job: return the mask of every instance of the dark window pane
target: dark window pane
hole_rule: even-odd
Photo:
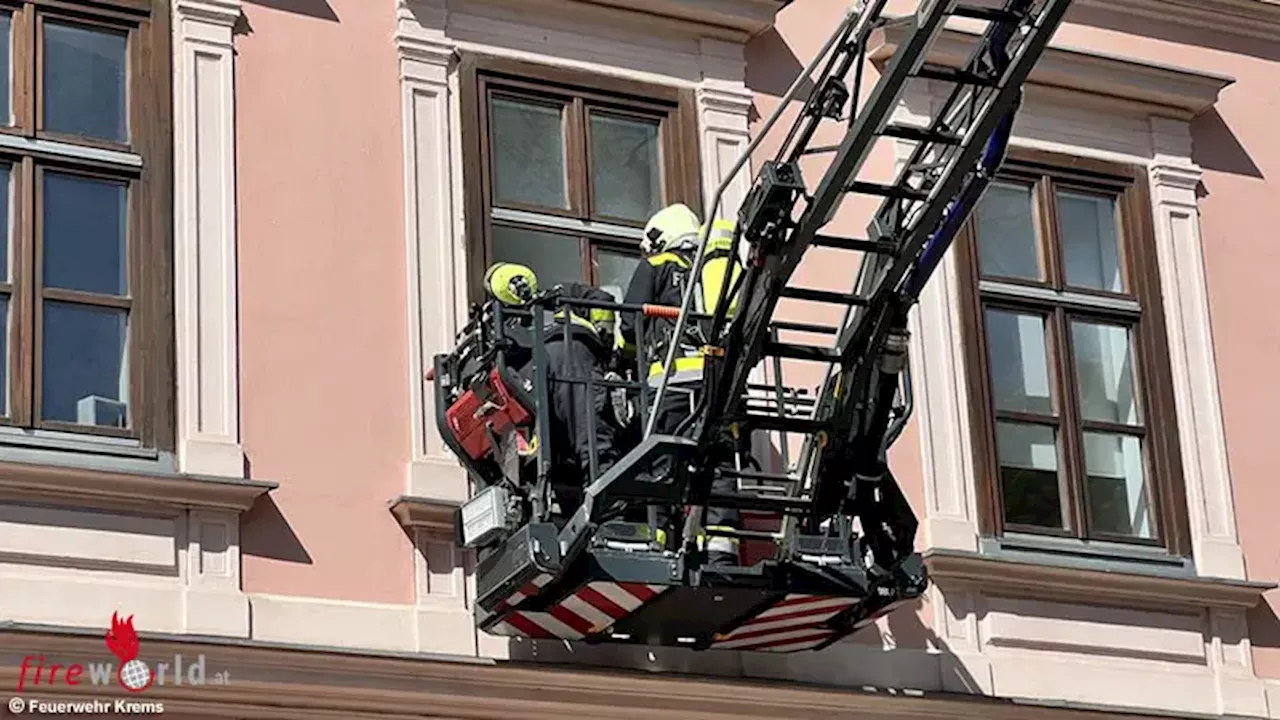
[[[14,244],[12,240],[13,235],[12,230],[13,207],[12,182],[13,166],[8,164],[0,164],[0,279],[7,281],[12,280],[10,274],[12,249]]]
[[[1101,433],[1084,433],[1084,443],[1089,513],[1093,532],[1147,539],[1154,537],[1149,494],[1144,479],[1144,463],[1141,439],[1136,437]]]
[[[44,63],[42,83],[43,101],[43,127],[47,130],[123,142],[128,142],[127,53],[127,37],[126,33],[46,21],[44,25]]]
[[[46,301],[43,308],[42,385],[41,407],[43,419],[81,424],[114,427],[128,427],[128,375],[126,358],[127,314],[124,310]]]
[[[8,295],[0,295],[0,415],[9,416],[11,412],[9,405],[9,358],[10,312],[10,301]]]
[[[4,63],[0,71],[0,124],[13,125],[12,104],[12,70],[13,66],[12,49],[12,13],[0,13],[0,62]]]
[[[127,294],[126,258],[127,186],[122,183],[46,171],[43,180],[43,272],[44,284],[48,287],[122,296]]]
[[[623,299],[633,273],[639,261],[639,256],[626,254],[604,249],[597,249],[597,261],[598,285],[604,290],[614,295],[619,301]]]
[[[996,440],[1005,522],[1015,524],[1048,528],[1066,528],[1067,524],[1062,511],[1063,506],[1055,428],[1050,427],[999,421],[996,430]]]
[[[988,309],[985,314],[991,381],[994,401],[996,409],[1050,415],[1055,413],[1051,387],[1044,318],[1038,315]]]
[[[1066,283],[1070,286],[1114,292],[1125,291],[1120,265],[1115,198],[1061,191],[1056,195],[1064,257]]]
[[[490,103],[491,144],[493,156],[494,203],[514,203],[559,208],[568,208],[564,129],[564,108],[559,105],[551,105],[494,97]]]
[[[1135,392],[1133,357],[1129,328],[1078,321],[1072,321],[1072,336],[1081,413],[1085,419],[1134,425],[1141,423]]]
[[[597,215],[640,221],[644,221],[663,206],[662,177],[659,122],[593,113],[591,117],[592,173],[594,208]]]
[[[494,262],[514,262],[534,269],[540,288],[549,288],[558,283],[583,281],[583,265],[579,239],[574,237],[494,225],[493,230]]]
[[[985,192],[977,210],[977,227],[980,271],[984,275],[1036,280],[1043,280],[1040,246],[1035,229],[1032,187],[1006,183],[992,183]]]

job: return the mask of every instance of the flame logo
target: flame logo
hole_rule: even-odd
[[[112,624],[105,638],[107,647],[122,663],[126,663],[136,658],[139,650],[139,641],[133,625],[133,619],[132,615],[122,622],[118,619],[118,613],[113,613]]]
[[[137,659],[139,648],[139,640],[133,625],[133,615],[121,622],[117,613],[113,613],[111,627],[106,636],[106,645],[122,663],[117,673],[117,678],[122,687],[128,692],[140,692],[149,688],[154,680],[154,675],[146,664]]]

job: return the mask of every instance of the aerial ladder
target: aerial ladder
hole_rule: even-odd
[[[733,177],[810,78],[812,89],[775,157],[762,163],[737,218],[732,254],[745,259],[741,272],[723,282],[716,313],[696,312],[692,282],[679,309],[610,305],[618,311],[673,318],[676,336],[695,323],[708,329],[702,392],[692,417],[673,435],[656,434],[652,408],[667,391],[678,343],[672,343],[655,397],[639,401],[643,432],[634,448],[603,474],[593,466],[586,487],[557,489],[549,458],[544,335],[545,320],[564,305],[594,306],[542,292],[518,309],[493,302],[475,308],[454,352],[434,358],[437,420],[445,440],[467,467],[479,491],[458,511],[458,541],[478,551],[476,623],[489,633],[532,638],[774,652],[817,650],[833,644],[925,591],[929,579],[914,545],[917,521],[887,465],[887,451],[907,423],[913,404],[907,356],[907,314],[1003,161],[1025,81],[1064,17],[1071,0],[921,1],[912,17],[888,18],[886,0],[856,2],[727,176]],[[851,293],[798,287],[792,275],[813,247],[862,255]],[[950,17],[987,23],[967,62],[955,68],[925,62]],[[918,77],[951,88],[927,125],[905,125],[891,118],[909,83]],[[717,532],[769,543],[770,553],[744,566],[707,565],[702,543]],[[882,199],[863,239],[824,233],[842,201],[852,194]],[[894,182],[866,181],[864,166],[875,143],[888,137],[913,147]],[[890,22],[901,24],[904,37],[861,103],[871,33]],[[703,528],[702,509],[721,507],[772,514],[779,523],[770,531]],[[813,363],[826,372],[812,397],[780,384],[782,361]],[[783,300],[838,308],[841,322],[825,326],[786,320],[778,310]],[[781,435],[785,469],[767,472],[750,457],[748,437]],[[670,507],[682,520],[679,537],[653,542],[653,507]],[[528,349],[533,376],[516,373],[505,352],[515,345]],[[800,169],[802,158],[826,159],[825,170],[811,187]],[[821,126],[842,124],[842,141],[826,147],[813,143]],[[662,483],[640,477],[660,457],[671,460]],[[648,507],[650,523],[619,522],[622,510]],[[787,331],[828,337],[822,345],[782,341]],[[646,375],[637,382],[585,379],[626,393],[638,390]],[[715,478],[736,479],[737,493],[711,492]],[[752,381],[761,365],[773,368],[774,386]],[[708,217],[715,218],[728,179],[713,197]],[[793,462],[788,452],[792,435],[804,438]],[[704,255],[700,247],[691,277],[700,277]]]

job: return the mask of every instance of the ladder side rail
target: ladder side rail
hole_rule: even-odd
[[[881,15],[889,0],[876,0],[869,6],[862,0],[850,5],[843,21],[805,71],[799,75],[793,88],[799,87],[805,79],[811,79],[812,72],[822,57],[831,54],[790,131],[780,145],[773,162],[784,165],[795,163],[805,154],[808,143],[826,115],[822,106],[827,97],[822,90],[834,80],[843,84],[851,66],[856,64],[858,79],[849,104],[851,119],[856,107],[866,44],[871,32],[880,25]],[[749,302],[754,272],[740,272],[731,289],[723,279],[708,337],[710,342],[724,345],[723,338],[731,319],[728,315],[728,298],[737,294],[740,308]],[[734,231],[729,252],[731,257],[739,257],[745,230],[752,222],[742,222],[741,218]],[[718,406],[712,400],[714,393],[703,392],[693,414],[693,420],[703,417],[705,408]],[[748,215],[753,200],[759,198],[762,190],[758,176],[757,184],[740,210],[740,215]],[[790,101],[785,97],[757,137],[761,139]],[[705,375],[704,386],[716,386],[716,369],[712,366]],[[734,268],[730,266],[725,269],[725,281],[733,274]],[[792,208],[798,198],[791,197]],[[749,147],[743,157],[752,154]]]
[[[706,411],[711,418],[734,417],[740,409],[736,399],[751,370],[760,357],[767,335],[764,331],[780,298],[782,290],[814,236],[834,211],[849,179],[864,163],[876,136],[887,122],[892,108],[898,101],[910,75],[921,62],[941,29],[947,13],[956,0],[941,0],[929,8],[927,13],[914,19],[915,29],[896,53],[855,120],[850,126],[833,162],[828,168],[812,200],[804,210],[797,227],[779,252],[769,252],[751,264],[739,312],[730,328],[721,365],[725,373],[709,390],[710,399]],[[702,431],[705,439],[716,429],[708,427]]]
[[[906,185],[918,167],[934,165],[946,166],[959,150],[959,146],[923,142],[916,144],[895,181],[896,186]],[[979,95],[990,87],[976,87],[963,83],[956,83],[929,126],[935,130],[943,126],[955,131],[955,114],[966,104],[972,109],[979,101]],[[883,201],[868,227],[868,235],[887,235],[899,239],[904,232],[905,225],[902,201],[890,198]],[[993,22],[975,45],[963,67],[965,72],[976,76],[983,74],[984,59],[989,56],[999,28]],[[887,265],[884,258],[877,257],[876,271],[871,274],[874,279],[870,285],[858,285],[857,293],[870,297]],[[856,317],[853,323],[843,326],[839,344],[844,346],[860,317]]]
[[[699,235],[694,267],[690,275],[690,281],[683,290],[680,314],[677,318],[672,337],[678,339],[683,331],[696,287],[694,280],[700,275],[705,261],[704,249],[725,191],[785,111],[790,102],[795,99],[804,83],[843,34],[845,29],[861,16],[856,5],[850,8],[837,31],[831,35],[803,72],[799,74],[757,134],[726,174],[717,188],[707,212],[707,219]],[[656,425],[657,412],[673,371],[677,352],[680,344],[677,340],[673,340],[664,361],[664,372],[654,396],[650,413],[645,426],[644,437],[651,436]]]
[[[928,238],[931,229],[936,228],[946,207],[939,199],[958,195],[964,182],[972,178],[971,169],[986,146],[974,142],[978,138],[990,138],[1004,117],[999,111],[1011,106],[1021,91],[1021,86],[1060,22],[1071,0],[1047,0],[1040,16],[1003,74],[996,97],[985,105],[973,127],[966,133],[966,141],[931,192],[930,197],[903,243],[903,257],[889,265],[879,283],[868,313],[853,329],[853,335],[844,349],[846,367],[852,367],[850,391],[841,398],[835,408],[838,423],[849,429],[858,410],[857,403],[869,388],[874,367],[871,362],[856,362],[870,349],[883,347],[888,332],[903,322],[911,299],[900,294],[900,284],[913,263],[907,259],[917,257]],[[849,461],[845,454],[852,439],[840,433],[822,451],[818,467],[819,479],[814,493],[816,514],[832,513],[838,510],[825,505],[836,492],[822,487],[826,482],[843,483],[843,473],[824,471],[834,463]]]
[[[853,35],[853,39],[843,43],[814,84],[812,92],[800,116],[780,147],[774,160],[787,163],[799,161],[804,155],[824,116],[818,106],[823,99],[823,87],[834,80],[844,84],[850,71],[856,68],[860,75],[866,43],[873,31],[880,26],[884,10],[889,0],[874,0],[873,4],[864,7],[858,22],[849,28],[844,36]],[[858,99],[856,92],[851,92],[849,98],[850,123],[855,118]],[[866,1],[860,0],[852,5],[851,11]]]
[[[877,282],[870,301],[872,307],[887,307],[890,298],[900,292],[902,281],[913,267],[930,235],[936,230],[947,208],[941,198],[954,198],[962,191],[986,145],[1005,116],[1004,112],[1016,103],[1021,93],[1021,87],[1060,23],[1071,0],[1045,0],[1043,8],[1013,56],[1000,81],[997,90],[978,112],[974,122],[965,133],[965,139],[930,192],[928,201],[922,203],[907,227],[901,243],[901,257],[890,264]],[[850,330],[842,348],[846,366],[869,349],[879,346],[868,341],[882,336],[884,312],[866,314],[867,322],[856,323]],[[993,27],[983,38],[989,42]]]

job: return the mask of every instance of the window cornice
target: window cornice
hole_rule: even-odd
[[[639,33],[658,35],[672,34],[742,43],[772,27],[776,15],[785,4],[782,0],[481,0],[484,5],[515,7],[524,12],[568,16],[584,24],[601,24],[628,27]],[[441,0],[398,0],[399,11],[441,20],[449,14]]]
[[[1206,111],[1216,103],[1221,91],[1235,82],[1233,77],[1116,56],[1054,43],[1045,53],[1030,75],[1029,84],[1112,97],[1144,105],[1152,114],[1188,120]],[[956,68],[966,62],[979,32],[965,28],[948,27],[939,38],[927,61]],[[905,21],[896,20],[876,31],[871,40],[870,60],[879,63],[886,62],[896,51],[906,32]]]
[[[1197,30],[1211,29],[1216,32],[1272,40],[1280,40],[1280,0],[1078,0],[1078,7],[1103,10],[1144,19],[1154,19]]]

